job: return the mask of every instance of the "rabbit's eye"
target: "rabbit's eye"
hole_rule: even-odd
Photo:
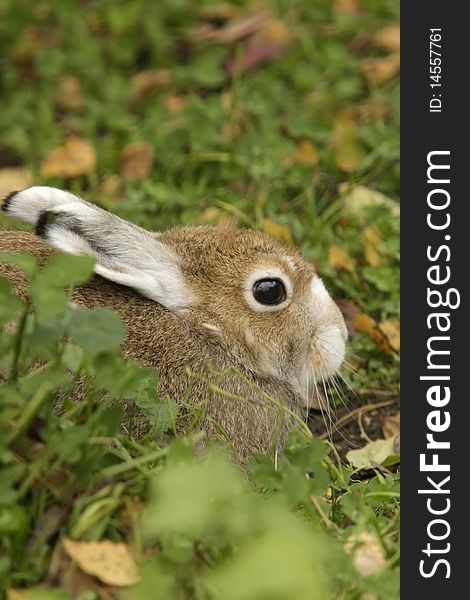
[[[284,301],[287,296],[285,287],[283,283],[280,279],[259,279],[253,286],[253,296],[259,303],[267,305],[275,305]]]

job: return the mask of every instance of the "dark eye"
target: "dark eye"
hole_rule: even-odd
[[[259,303],[267,305],[275,305],[283,302],[286,298],[286,290],[282,281],[278,279],[259,279],[253,286],[253,296]]]

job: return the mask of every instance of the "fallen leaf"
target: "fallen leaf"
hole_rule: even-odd
[[[369,316],[363,313],[360,313],[355,316],[354,321],[354,326],[356,331],[360,333],[362,332],[367,334],[374,339],[375,339],[378,324],[376,320]]]
[[[334,0],[332,9],[334,14],[340,14],[357,15],[364,11],[363,10],[359,1],[360,0]]]
[[[334,154],[335,163],[340,170],[349,173],[356,171],[359,167],[367,154],[360,138],[360,134],[359,129],[353,119],[343,114],[335,119],[332,141],[333,148],[335,149]]]
[[[51,151],[42,164],[40,170],[42,176],[46,178],[51,177],[57,177],[72,178],[81,176],[93,170],[96,164],[96,154],[93,145],[88,141],[77,136],[71,136],[65,141],[63,145]]]
[[[288,226],[276,223],[270,219],[265,219],[263,228],[265,232],[273,237],[278,239],[283,242],[289,245],[293,244],[292,234]]]
[[[117,199],[121,198],[124,186],[123,180],[119,175],[115,174],[111,174],[106,176],[105,176],[103,180],[100,185],[100,192],[106,197],[110,198]]]
[[[393,352],[398,352],[400,349],[400,321],[397,319],[392,319],[381,322],[379,327],[381,332],[386,338],[387,345],[385,345],[382,349],[385,353],[389,354],[393,354]],[[390,349],[392,350],[390,353]]]
[[[354,326],[357,332],[363,332],[368,334],[378,345],[381,351],[386,354],[392,355],[398,352],[400,348],[400,320],[394,319],[384,321],[380,324],[371,317],[363,313],[359,313],[354,320]]]
[[[131,84],[133,91],[130,98],[129,107],[132,110],[136,108],[148,97],[152,95],[155,91],[166,88],[171,81],[171,72],[167,69],[156,68],[141,72],[132,77]]]
[[[345,543],[345,551],[353,555],[353,565],[360,576],[366,577],[380,573],[386,567],[386,562],[383,548],[376,536],[367,531],[362,531],[357,535],[351,535]]]
[[[183,96],[171,95],[167,95],[164,99],[164,103],[167,109],[172,113],[179,112],[184,109],[187,104],[187,99]]]
[[[400,52],[400,26],[397,24],[384,27],[375,32],[371,39],[372,43],[376,46],[384,50],[391,52]]]
[[[393,215],[400,215],[400,205],[396,202],[382,193],[367,187],[360,185],[354,186],[352,189],[348,183],[343,183],[338,186],[339,193],[342,197],[345,210],[359,218],[365,218],[368,207],[380,206],[384,206],[388,208]]]
[[[385,439],[396,435],[400,433],[400,412],[380,418],[381,429]]]
[[[0,169],[0,198],[3,198],[11,192],[17,190],[21,190],[31,186],[33,183],[33,178],[30,170],[22,167],[7,167],[9,168]]]
[[[154,154],[153,149],[150,143],[144,141],[126,145],[121,152],[121,171],[122,175],[134,180],[139,180],[147,178],[152,170],[154,159]]]
[[[382,120],[389,114],[390,108],[384,103],[377,101],[368,101],[352,107],[344,111],[343,114],[355,121],[359,125],[371,122]]]
[[[354,325],[356,316],[360,313],[360,309],[355,303],[350,300],[342,298],[334,298],[334,300],[341,312],[345,321],[349,336],[353,336],[355,333],[355,325]]]
[[[286,157],[283,162],[284,166],[288,168],[295,164],[295,163],[300,164],[307,166],[314,166],[318,165],[320,159],[317,151],[311,141],[305,139],[298,142],[296,151],[290,156]]]
[[[263,25],[257,33],[251,36],[241,57],[239,60],[231,60],[227,63],[226,70],[229,76],[233,76],[235,67],[242,73],[246,72],[271,60],[282,54],[293,41],[293,36],[287,27],[282,21],[275,19],[269,19]]]
[[[399,463],[399,456],[396,452],[395,440],[396,435],[389,438],[381,440],[376,440],[368,443],[362,448],[355,450],[350,450],[346,455],[347,460],[352,463],[356,469],[369,469],[376,468],[381,465],[387,466]]]
[[[61,110],[65,112],[81,113],[84,109],[84,102],[81,93],[81,84],[79,79],[73,75],[66,75],[61,78],[55,100],[56,106]]]
[[[366,260],[369,265],[373,267],[377,267],[381,263],[382,257],[380,253],[377,249],[382,240],[376,228],[372,227],[367,227],[363,232],[363,245],[364,253]]]
[[[72,560],[79,566],[81,570],[88,574],[96,577],[105,584],[117,587],[125,587],[133,585],[140,580],[136,564],[127,545],[123,543],[118,543],[107,540],[95,542],[75,542],[68,539],[64,539],[63,543],[65,551]]]
[[[35,25],[28,25],[19,36],[11,52],[11,56],[22,77],[26,79],[30,79],[35,77],[34,68],[34,58],[37,52],[42,49],[57,47],[63,42],[63,33],[56,28],[48,28],[46,32]]]
[[[355,260],[346,253],[342,248],[335,244],[330,244],[328,251],[328,257],[329,265],[333,268],[337,270],[345,270],[351,272],[354,268],[355,264]]]
[[[395,77],[400,72],[400,56],[398,53],[387,56],[375,58],[365,58],[361,60],[360,65],[361,71],[370,83],[374,85],[379,85]]]

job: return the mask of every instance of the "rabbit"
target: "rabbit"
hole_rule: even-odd
[[[181,404],[201,407],[203,426],[208,435],[229,440],[236,458],[243,464],[255,452],[271,453],[281,451],[286,435],[303,418],[305,408],[318,402],[317,385],[334,374],[344,360],[347,332],[343,316],[309,261],[304,260],[298,252],[262,232],[225,225],[176,227],[162,232],[151,232],[122,219],[66,191],[50,187],[36,186],[9,194],[3,203],[2,211],[33,226],[36,233],[10,230],[0,231],[0,252],[28,251],[43,264],[54,251],[93,256],[96,260],[92,281],[76,287],[72,299],[73,303],[90,308],[105,307],[115,310],[128,328],[122,351],[124,355],[156,369],[159,374],[158,392],[160,396],[169,396]],[[13,265],[0,262],[0,273],[7,277],[20,295],[25,293],[25,275]],[[143,426],[131,410],[129,429],[136,435],[142,435]]]

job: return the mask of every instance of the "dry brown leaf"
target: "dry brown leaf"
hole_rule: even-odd
[[[390,80],[398,74],[400,70],[400,55],[398,53],[387,56],[376,58],[366,58],[361,60],[360,67],[361,71],[371,84],[378,85]]]
[[[296,151],[292,155],[285,158],[283,162],[285,167],[289,168],[296,163],[311,167],[318,165],[320,159],[317,151],[311,141],[305,139],[298,142]]]
[[[329,265],[333,268],[337,270],[341,270],[352,271],[355,265],[355,260],[346,253],[342,248],[335,244],[330,244],[328,251],[328,257]]]
[[[383,417],[381,417],[380,422],[383,435],[385,439],[389,438],[400,433],[400,412]]]
[[[153,149],[150,143],[143,141],[126,145],[121,152],[121,171],[122,175],[134,180],[140,180],[148,177],[152,169],[154,160],[154,154]]]
[[[368,101],[352,107],[343,112],[344,114],[355,121],[359,125],[371,122],[382,120],[389,114],[390,108],[385,104],[378,101]]]
[[[10,53],[22,77],[29,79],[35,77],[34,68],[34,57],[38,50],[48,48],[59,46],[63,40],[63,33],[57,29],[48,28],[46,32],[34,25],[30,25],[20,34]]]
[[[392,354],[400,350],[400,321],[397,319],[390,319],[392,320],[387,320],[380,323],[380,330],[386,338],[386,343],[382,349],[385,353]]]
[[[88,141],[77,136],[71,136],[65,141],[63,145],[51,151],[42,164],[40,170],[42,176],[46,178],[55,176],[59,177],[70,178],[81,176],[93,170],[96,164],[96,154],[93,145]]]
[[[66,538],[63,542],[65,551],[74,562],[79,566],[81,570],[88,574],[96,577],[105,584],[117,587],[125,587],[133,585],[140,580],[136,564],[128,546],[123,543],[118,543],[107,540],[95,542],[75,542]]]
[[[81,93],[81,84],[79,79],[73,75],[66,75],[61,78],[55,100],[56,106],[61,110],[65,112],[81,113],[84,109],[84,102]]]
[[[334,154],[335,162],[339,169],[347,173],[356,171],[366,156],[366,151],[360,139],[359,130],[358,126],[350,116],[343,114],[335,118],[334,130],[332,140],[332,144],[335,150]]]
[[[33,184],[33,178],[30,170],[22,167],[10,167],[8,168],[0,169],[0,200],[13,191],[25,189]]]
[[[106,176],[103,180],[100,185],[100,191],[102,195],[109,198],[118,199],[121,197],[123,191],[124,185],[122,178],[116,174],[111,174]]]
[[[281,55],[292,42],[294,38],[291,32],[283,22],[277,19],[268,19],[259,30],[259,31],[250,37],[244,52],[239,61],[231,60],[226,64],[226,70],[229,76],[233,75],[235,67],[243,73],[261,65]]]
[[[400,28],[399,24],[384,27],[375,32],[373,36],[371,41],[378,47],[390,52],[400,52]]]
[[[333,13],[337,14],[341,14],[356,15],[362,13],[362,8],[359,0],[334,0],[333,7],[332,6]]]
[[[131,82],[133,90],[129,103],[130,110],[138,107],[144,99],[151,95],[156,91],[167,87],[171,81],[171,72],[167,69],[156,68],[141,72],[132,77]]]
[[[376,228],[372,227],[367,227],[363,232],[363,245],[364,253],[366,260],[369,265],[373,267],[377,267],[381,263],[382,257],[380,253],[377,249],[382,240]]]
[[[283,48],[287,47],[293,40],[293,35],[284,22],[278,19],[273,18],[266,21],[257,34],[253,36],[255,41],[262,42],[268,44],[274,44]]]
[[[346,542],[345,547],[345,551],[353,555],[353,564],[355,569],[361,576],[366,577],[379,573],[385,568],[386,564],[383,547],[372,533],[366,531],[362,531],[357,535],[350,536]]]
[[[400,321],[396,319],[388,320],[384,321],[380,324],[371,317],[363,313],[359,313],[354,320],[355,331],[367,333],[378,345],[381,351],[386,354],[392,355],[399,351],[400,347]]]
[[[164,99],[164,103],[167,109],[172,113],[179,112],[184,109],[187,104],[187,98],[183,96],[173,95],[167,95]]]
[[[270,219],[265,219],[263,228],[265,232],[273,237],[278,239],[283,242],[289,245],[293,244],[292,234],[288,226],[276,223]]]

